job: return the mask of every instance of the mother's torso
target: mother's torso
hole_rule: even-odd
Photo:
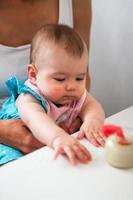
[[[58,22],[59,12],[59,0],[28,0],[24,1],[16,0],[12,1],[6,0],[2,0],[0,4],[0,44],[3,44],[9,46],[14,46],[14,47],[30,43],[35,32],[43,25],[47,23],[56,23]]]
[[[14,75],[18,78],[23,81],[27,78],[26,71],[26,67],[29,62],[29,58],[30,44],[33,36],[39,28],[45,24],[50,23],[64,23],[72,26],[72,0],[12,0],[14,1],[6,0],[1,0],[0,7],[0,97],[7,95],[7,91],[4,83],[10,76]]]

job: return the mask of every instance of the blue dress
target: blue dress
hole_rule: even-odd
[[[0,112],[0,119],[10,119],[14,118],[16,119],[20,119],[20,117],[18,111],[16,107],[15,102],[19,94],[26,93],[28,93],[32,95],[42,106],[47,113],[47,109],[45,100],[41,97],[34,91],[27,86],[22,82],[18,80],[17,79],[16,77],[12,77],[6,81],[6,84],[11,94],[11,95],[4,103]],[[0,165],[4,164],[8,162],[19,158],[23,156],[24,154],[18,150],[9,146],[2,144],[0,144]]]

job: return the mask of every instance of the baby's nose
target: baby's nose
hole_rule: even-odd
[[[76,89],[76,83],[75,85],[72,81],[72,83],[68,83],[66,86],[66,90],[72,90],[72,91]]]

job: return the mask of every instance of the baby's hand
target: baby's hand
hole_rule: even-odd
[[[54,159],[55,159],[61,154],[66,154],[66,155],[69,159],[72,164],[76,166],[77,160],[81,162],[82,163],[87,164],[91,159],[91,155],[87,149],[86,147],[79,143],[77,139],[74,138],[69,135],[65,134],[67,135],[62,135],[57,137],[53,142],[53,146],[55,150]]]
[[[105,138],[102,133],[101,130],[101,126],[104,124],[102,123],[98,120],[94,119],[89,122],[84,122],[81,127],[80,129],[79,136],[78,134],[77,139],[83,139],[81,138],[85,137],[94,145],[98,147],[100,146],[104,146],[105,142]]]

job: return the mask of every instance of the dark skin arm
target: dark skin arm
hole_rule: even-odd
[[[34,138],[29,130],[24,124],[21,120],[11,119],[7,120],[0,120],[0,143],[2,143],[11,146],[15,148],[17,148],[25,154],[29,153],[35,150],[44,146],[43,144],[42,144]],[[15,135],[15,139],[14,137]]]
[[[74,21],[74,30],[78,32],[84,40],[86,42],[88,49],[89,52],[90,42],[90,31],[91,27],[92,13],[91,4],[91,0],[73,0],[73,5]],[[86,86],[88,91],[90,90],[90,81],[89,70],[88,73]]]

